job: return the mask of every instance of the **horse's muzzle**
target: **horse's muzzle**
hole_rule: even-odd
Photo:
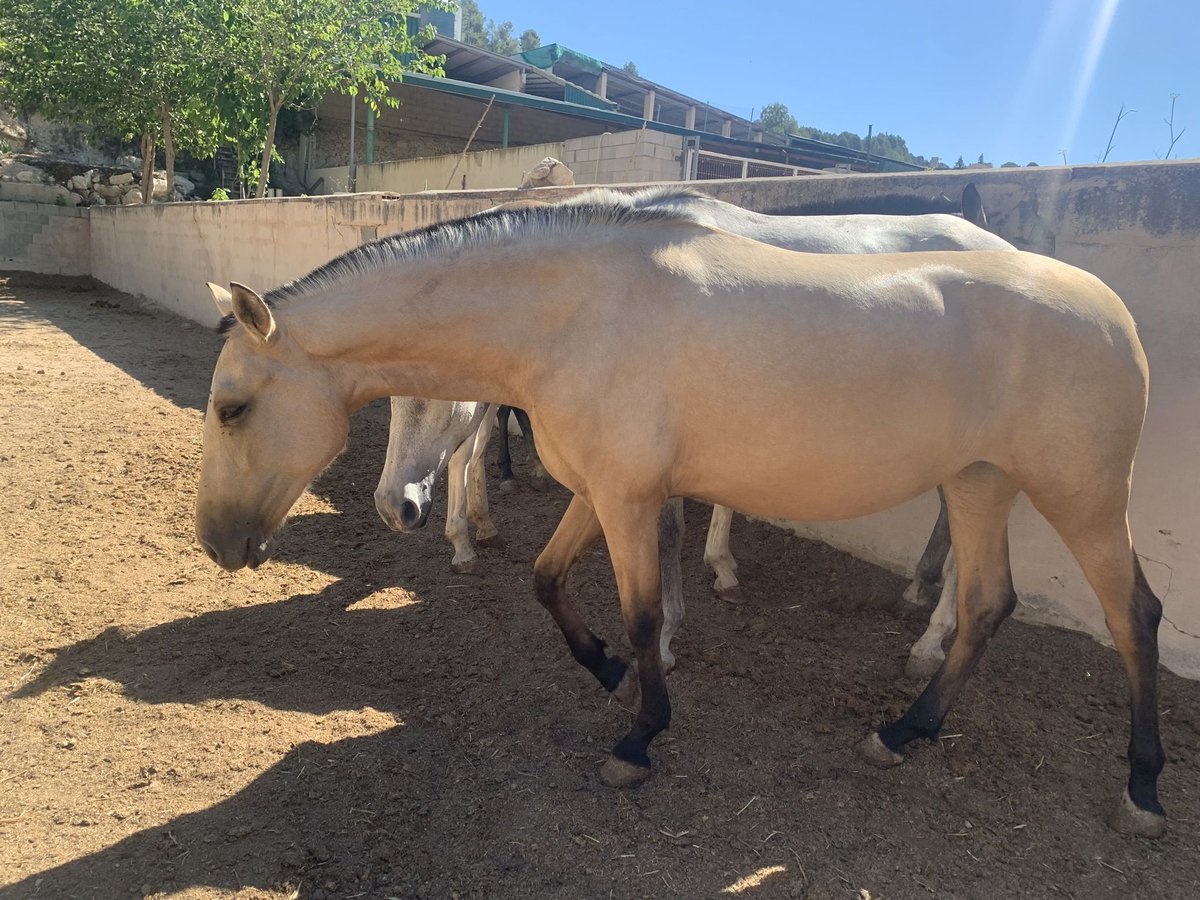
[[[387,526],[394,531],[407,532],[418,530],[425,526],[432,506],[430,493],[425,483],[411,483],[405,486],[403,495],[398,497],[391,491],[377,491],[375,497],[377,511]]]
[[[271,549],[269,538],[244,532],[239,532],[225,536],[218,536],[212,533],[207,534],[198,530],[197,536],[206,554],[222,568],[228,571],[236,571],[244,567],[255,569],[269,558]]]

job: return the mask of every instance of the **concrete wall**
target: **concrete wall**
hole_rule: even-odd
[[[1048,253],[1094,272],[1121,294],[1137,320],[1153,373],[1150,406],[1134,481],[1132,524],[1147,575],[1164,602],[1167,617],[1160,632],[1165,662],[1178,672],[1200,678],[1200,479],[1196,467],[1200,451],[1200,163],[1159,163],[1068,168],[1042,168],[942,173],[704,182],[695,187],[756,210],[769,211],[804,203],[892,194],[959,196],[968,180],[977,183],[997,232],[1020,246]],[[395,198],[375,195],[98,209],[92,211],[93,275],[117,287],[151,297],[206,325],[217,318],[202,282],[236,279],[264,289],[299,275],[361,241],[479,210],[530,192],[458,191]],[[1079,570],[1048,526],[1019,500],[1011,526],[1014,569],[1026,616],[1104,634],[1103,617]],[[925,497],[880,515],[843,523],[799,525],[795,528],[897,570],[910,571],[936,514],[933,498]],[[536,192],[542,198],[569,196],[578,188],[546,188]]]
[[[495,204],[485,195],[478,193],[460,199],[450,195],[393,199],[371,194],[337,195],[331,197],[183,203],[124,207],[97,207],[92,210],[92,274],[98,279],[126,292],[146,296],[197,322],[214,326],[218,318],[205,282],[228,283],[231,279],[265,290],[300,276],[332,258],[364,242],[445,219],[472,214]]]
[[[11,201],[0,201],[0,269],[27,271],[61,275],[86,275],[91,274],[89,210],[42,203]]]
[[[510,148],[414,159],[407,159],[357,166],[357,186],[360,192],[414,193],[429,190],[459,190],[465,177],[468,190],[515,188],[522,181],[522,175],[547,156],[555,157],[573,170],[577,184],[623,184],[679,181],[681,171],[682,137],[659,132],[634,130]],[[347,190],[348,167],[340,166],[311,170],[308,181],[312,183],[319,177],[325,178],[322,194]]]

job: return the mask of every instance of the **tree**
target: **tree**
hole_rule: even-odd
[[[625,72],[634,76],[639,76],[638,66],[632,61],[628,61],[620,68]]]
[[[486,33],[485,20],[483,14],[475,0],[460,0],[461,20],[461,41],[473,46],[486,47]]]
[[[142,192],[144,202],[152,202],[154,153],[161,136],[166,159],[168,199],[173,197],[174,158],[177,146],[204,157],[215,149],[214,54],[215,4],[206,0],[174,0],[168,4],[146,0],[16,0],[0,19],[0,97],[23,108],[91,127],[97,137],[140,138],[143,160]]]
[[[279,113],[285,106],[298,107],[314,104],[333,91],[357,96],[361,88],[370,109],[378,111],[381,105],[397,107],[398,101],[388,95],[388,81],[401,81],[405,70],[441,75],[442,59],[425,53],[420,47],[434,36],[431,25],[412,35],[407,30],[407,15],[415,9],[418,0],[227,0],[224,12],[226,51],[224,59],[230,79],[238,88],[238,95],[246,97],[251,107],[237,110],[230,118],[252,121],[257,106],[258,121],[265,127],[261,165],[256,196],[265,196]],[[251,84],[257,96],[248,94]]]
[[[783,135],[799,131],[799,127],[797,121],[790,113],[787,106],[781,103],[776,102],[764,105],[757,123],[765,130]]]
[[[1000,167],[1003,168],[1020,167],[1017,163],[1011,161],[1007,161],[1002,163]]]
[[[957,159],[953,167],[955,169],[964,169],[966,166],[965,162],[961,154]]]
[[[521,50],[526,51],[535,49],[541,46],[541,39],[537,31],[533,29],[526,29],[520,36],[519,41]]]

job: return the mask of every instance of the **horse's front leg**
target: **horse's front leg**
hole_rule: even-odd
[[[493,406],[485,414],[477,432],[472,439],[472,448],[466,471],[466,492],[467,516],[476,526],[475,544],[485,547],[503,547],[503,541],[490,517],[486,483],[486,470],[484,455],[495,420],[495,407]]]
[[[576,495],[572,499],[553,535],[534,565],[534,580],[537,599],[549,612],[561,631],[575,660],[591,672],[606,690],[613,693],[622,683],[629,667],[618,657],[608,655],[604,642],[587,627],[577,609],[565,597],[565,587],[569,571],[580,556],[601,534],[600,523],[592,509],[583,499]]]
[[[597,509],[604,531],[617,583],[623,617],[636,660],[640,705],[632,728],[616,745],[602,769],[601,777],[609,786],[624,787],[637,785],[649,777],[651,770],[648,748],[654,737],[670,725],[671,709],[660,653],[660,640],[663,622],[658,555],[658,523],[662,500],[655,502],[598,504]]]
[[[462,573],[474,573],[479,565],[468,531],[467,519],[466,470],[471,451],[470,442],[465,442],[452,454],[447,467],[447,509],[445,535],[454,548],[454,554],[451,564],[452,570]]]

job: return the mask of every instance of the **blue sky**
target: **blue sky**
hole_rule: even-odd
[[[1200,0],[1005,0],[928,4],[866,0],[843,3],[764,0],[734,4],[697,0],[693,3],[549,0],[478,0],[486,18],[513,21],[516,33],[532,26],[546,43],[557,42],[617,65],[633,60],[643,76],[746,117],[769,102],[783,102],[800,123],[832,131],[866,132],[867,125],[904,136],[912,152],[953,161],[960,153],[971,163],[982,153],[989,162],[1062,163],[1061,149],[1071,164],[1094,162],[1103,154],[1119,108],[1136,110],[1119,125],[1109,161],[1162,158],[1170,141],[1166,123],[1172,93],[1176,94],[1175,130],[1187,129],[1171,156],[1200,158]]]

